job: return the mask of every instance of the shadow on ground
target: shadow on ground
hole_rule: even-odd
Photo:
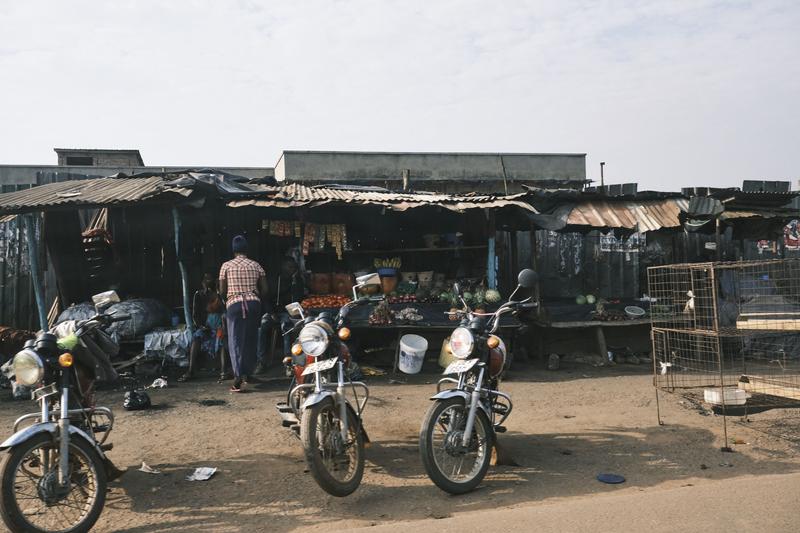
[[[485,482],[473,493],[456,497],[440,491],[428,480],[418,457],[417,436],[374,443],[367,450],[368,461],[362,486],[351,496],[339,499],[326,495],[306,472],[300,452],[291,457],[258,453],[215,464],[221,471],[208,482],[187,482],[182,478],[192,468],[209,464],[154,465],[166,474],[157,477],[136,471],[127,474],[108,499],[109,510],[120,507],[153,516],[153,521],[145,525],[127,528],[118,522],[113,529],[129,533],[181,529],[204,531],[247,530],[285,530],[341,522],[349,527],[430,517],[441,518],[465,511],[475,511],[548,499],[587,495],[634,488],[645,490],[665,482],[701,477],[720,479],[751,474],[786,473],[798,470],[798,464],[774,460],[767,462],[753,460],[744,455],[719,452],[711,431],[682,426],[635,428],[611,427],[592,432],[530,435],[515,433],[500,435],[500,444],[519,466],[493,466]],[[613,486],[600,483],[594,477],[601,472],[618,473],[628,478],[625,484]],[[376,484],[370,478],[380,475],[384,483]]]

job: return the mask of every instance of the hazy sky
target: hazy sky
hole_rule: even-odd
[[[281,149],[441,151],[586,152],[588,177],[597,178],[599,161],[606,161],[607,182],[640,181],[640,189],[674,189],[690,185],[736,186],[744,179],[792,179],[795,189],[800,175],[800,7],[798,0],[741,2],[646,0],[625,2],[404,0],[400,1],[134,1],[8,1],[0,3],[0,163],[55,163],[54,147],[140,148],[147,165],[273,166]]]

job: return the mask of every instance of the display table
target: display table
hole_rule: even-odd
[[[610,327],[628,327],[650,325],[651,321],[648,313],[641,319],[628,318],[621,320],[596,320],[591,317],[596,306],[588,304],[581,305],[560,301],[543,303],[543,315],[530,321],[531,325],[541,328],[543,334],[537,336],[537,352],[543,356],[546,329],[590,329],[594,331],[597,354],[603,358],[607,358],[608,350],[605,337],[604,329]],[[637,301],[606,303],[604,308],[622,312],[626,306],[635,305],[649,311],[649,303]]]
[[[459,320],[450,320],[446,312],[450,311],[450,305],[438,303],[397,303],[389,305],[390,309],[396,312],[408,307],[416,308],[423,319],[416,322],[397,322],[385,325],[370,325],[368,319],[374,308],[374,304],[354,307],[348,316],[348,327],[352,330],[367,329],[371,331],[385,331],[392,334],[396,337],[394,341],[394,372],[396,373],[399,360],[399,351],[400,337],[411,332],[423,335],[426,331],[449,332],[459,326]],[[513,334],[508,334],[520,326],[520,322],[509,313],[503,316],[498,329],[498,333],[508,346],[510,352],[513,348]],[[325,311],[336,314],[339,309],[314,309],[309,312],[315,315]],[[494,312],[498,306],[485,306],[486,312]]]

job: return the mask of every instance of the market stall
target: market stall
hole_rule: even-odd
[[[245,213],[240,219],[259,218],[257,226],[283,240],[283,252],[297,258],[305,275],[309,292],[302,305],[313,312],[334,311],[351,298],[355,277],[371,272],[379,272],[382,286],[367,289],[361,295],[383,294],[385,303],[358,309],[350,317],[350,326],[364,343],[374,342],[396,346],[403,333],[414,332],[431,337],[430,349],[434,349],[456,325],[446,313],[459,306],[452,291],[455,281],[461,285],[466,300],[475,310],[492,311],[501,303],[510,283],[500,272],[496,241],[498,231],[530,223],[519,211],[534,212],[530,206],[518,200],[475,196],[458,197],[343,188],[315,190],[291,184],[291,195],[228,202],[233,211]],[[519,325],[512,319],[503,322],[503,328],[513,328]]]
[[[222,173],[190,171],[164,175],[153,174],[53,184],[0,197],[0,214],[17,213],[31,221],[43,238],[42,256],[49,257],[57,287],[56,302],[37,300],[42,324],[71,304],[86,302],[99,289],[116,289],[124,300],[151,299],[160,302],[168,313],[153,326],[165,335],[190,326],[190,298],[205,272],[216,276],[220,264],[230,257],[230,239],[244,233],[249,243],[249,255],[262,264],[270,276],[280,272],[282,259],[289,255],[297,261],[309,291],[305,304],[316,310],[340,306],[343,298],[351,297],[354,274],[380,270],[388,308],[354,320],[355,328],[400,332],[411,328],[443,332],[455,326],[444,313],[453,307],[452,282],[460,281],[472,306],[492,310],[507,292],[508,278],[501,268],[504,258],[497,248],[497,236],[515,227],[530,227],[526,214],[535,211],[518,195],[503,197],[468,195],[458,196],[338,187],[321,188],[238,181]],[[147,332],[137,332],[136,337],[120,340],[142,345]],[[101,213],[99,217],[85,217],[90,210]]]

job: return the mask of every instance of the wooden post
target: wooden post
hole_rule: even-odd
[[[36,214],[28,214],[23,217],[26,233],[31,279],[34,291],[41,331],[48,331],[47,311],[44,300],[43,289],[39,272],[38,242],[36,238]]]
[[[495,246],[496,242],[495,237],[496,237],[495,216],[493,211],[489,210],[487,213],[488,224],[487,259],[487,282],[490,289],[497,289],[497,263]]]
[[[595,329],[597,347],[599,354],[606,365],[608,362],[608,353],[606,341],[604,333],[602,326],[596,326]]]
[[[177,207],[172,208],[174,232],[174,238],[177,261],[181,277],[184,314],[187,329],[192,333],[194,332],[192,317],[190,306],[190,300],[188,284],[187,273],[184,262],[181,258],[180,249],[180,240],[181,220]]]

